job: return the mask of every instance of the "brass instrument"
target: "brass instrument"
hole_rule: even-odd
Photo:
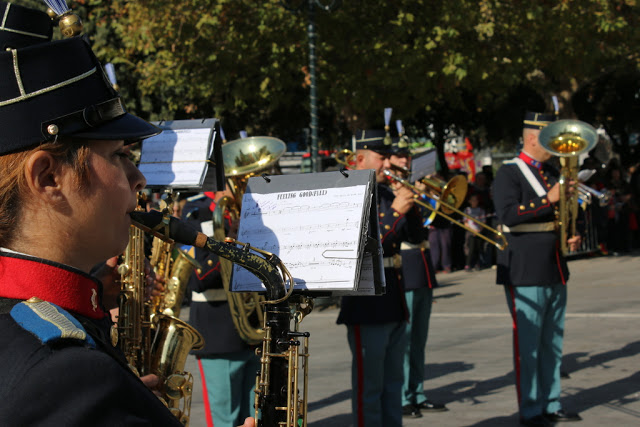
[[[459,210],[458,207],[463,203],[466,192],[466,179],[461,176],[457,176],[444,185],[440,186],[438,182],[430,182],[427,186],[431,188],[432,192],[427,193],[420,190],[406,180],[392,173],[388,169],[383,172],[390,180],[397,182],[408,188],[414,192],[415,203],[428,209],[436,214],[440,215],[454,224],[468,231],[495,246],[500,250],[504,250],[508,243],[503,233],[472,217]],[[496,239],[492,239],[479,232],[478,232],[451,217],[452,213],[456,213],[480,226],[494,235]],[[423,196],[437,201],[435,207],[419,199]],[[462,184],[464,193],[455,187]]]
[[[191,349],[201,349],[204,345],[204,338],[192,326],[174,316],[157,312],[155,305],[147,301],[145,295],[144,246],[144,235],[138,227],[130,226],[130,240],[124,255],[124,261],[118,268],[121,278],[121,291],[119,302],[118,330],[120,335],[119,344],[132,370],[139,376],[154,374],[159,377],[162,399],[174,416],[178,418],[183,425],[188,425],[190,418],[190,409],[193,380],[192,374],[184,371],[186,359]],[[159,252],[158,259],[163,258],[163,268],[168,269],[171,250],[159,244],[155,249]],[[176,303],[180,306],[182,301]]]
[[[344,149],[335,153],[335,159],[337,163],[343,165],[346,169],[350,169],[354,167],[355,163],[355,153],[348,149]]]
[[[176,218],[170,218],[169,228],[157,228],[163,219],[161,212],[132,212],[131,216],[134,224],[144,230],[164,239],[173,239],[178,242],[204,249],[241,266],[247,269],[261,279],[266,289],[266,300],[261,303],[264,307],[264,316],[263,327],[265,332],[261,350],[257,351],[261,358],[261,369],[257,379],[256,392],[256,413],[257,425],[267,427],[276,426],[295,427],[307,425],[308,348],[309,332],[298,332],[298,325],[313,308],[312,301],[302,296],[291,297],[294,283],[290,273],[276,255],[227,238],[224,242],[213,239],[187,226]],[[291,330],[291,320],[295,322]]]
[[[578,183],[577,187],[579,192],[579,196],[581,200],[585,201],[587,204],[591,203],[594,197],[598,200],[599,206],[603,207],[608,205],[611,197],[610,193],[607,191],[601,192],[590,187],[582,183]]]
[[[556,214],[560,231],[561,250],[564,256],[569,252],[567,241],[569,237],[576,235],[576,222],[578,214],[578,157],[581,153],[590,151],[596,144],[598,137],[595,129],[590,125],[584,122],[576,120],[559,120],[548,125],[541,130],[538,137],[541,147],[553,155],[559,157],[561,168],[559,180],[559,192],[560,196]]]
[[[213,215],[214,238],[223,242],[226,236],[224,224],[224,215],[227,211],[232,221],[238,220],[242,201],[248,178],[255,176],[273,166],[286,150],[286,145],[281,140],[270,137],[251,137],[228,142],[222,146],[222,152],[228,186],[235,198],[223,197],[217,202]],[[232,262],[224,258],[220,258],[220,272],[234,324],[240,337],[250,345],[255,345],[261,343],[264,336],[262,303],[265,297],[255,292],[229,292],[232,269]]]
[[[142,231],[132,226],[129,231],[129,243],[123,256],[123,261],[118,267],[118,271],[121,276],[121,290],[118,300],[119,307],[118,322],[118,345],[123,352],[130,367],[138,376],[146,375],[149,370],[149,351],[151,340],[151,324],[148,304],[145,303],[144,246],[144,236]]]
[[[152,245],[152,250],[150,258],[150,263],[154,270],[156,276],[164,278],[165,289],[161,296],[152,298],[152,313],[160,313],[179,318],[180,313],[186,290],[189,279],[194,270],[198,268],[202,268],[196,260],[184,251],[178,248],[173,244],[154,237]]]

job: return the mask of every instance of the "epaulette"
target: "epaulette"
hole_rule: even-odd
[[[90,347],[95,348],[96,345],[93,339],[86,331],[80,323],[70,313],[58,306],[49,302],[33,297],[14,306],[10,313],[12,317],[20,326],[34,335],[44,344],[50,343],[61,340],[75,340],[83,342]]]

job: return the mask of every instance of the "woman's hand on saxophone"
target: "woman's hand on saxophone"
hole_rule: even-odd
[[[162,277],[158,277],[152,267],[148,259],[145,257],[145,279],[146,283],[145,290],[145,296],[148,301],[153,297],[162,295],[165,289],[164,286],[165,279]]]
[[[249,417],[247,418],[246,418],[243,425],[238,427],[255,427],[255,420],[253,417]]]
[[[140,379],[144,384],[148,388],[158,397],[163,397],[163,396],[159,389],[160,384],[160,380],[158,376],[154,374],[151,374],[140,377]]]

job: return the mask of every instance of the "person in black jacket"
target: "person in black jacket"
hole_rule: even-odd
[[[6,49],[0,52],[0,127],[0,328],[0,426],[178,426],[183,425],[152,392],[132,371],[117,346],[117,336],[103,299],[103,284],[89,274],[92,267],[123,252],[129,241],[130,215],[137,205],[137,193],[145,187],[145,179],[128,157],[124,145],[159,134],[158,128],[126,112],[118,93],[111,87],[85,38],[75,37],[50,43],[36,36],[34,42],[22,37],[20,45],[11,40],[7,45],[5,34],[22,34],[26,28],[13,20],[14,6],[5,6],[0,42]],[[31,26],[27,33],[47,34],[38,32]],[[29,24],[48,21],[34,19]]]
[[[403,371],[404,375],[402,395],[403,416],[414,418],[422,417],[422,412],[437,412],[448,411],[444,404],[434,402],[427,398],[424,389],[424,377],[425,349],[427,341],[433,298],[433,288],[437,286],[436,273],[431,261],[431,255],[427,244],[428,240],[428,228],[422,227],[421,232],[423,240],[419,243],[401,242],[402,271],[408,315],[408,321],[406,325],[407,345],[404,351]],[[403,138],[394,138],[391,150],[390,163],[401,168],[409,168],[411,163],[411,155],[406,142]],[[428,217],[433,212],[423,207],[418,207],[423,218]]]
[[[195,248],[195,258],[203,268],[195,270],[190,279],[188,288],[191,292],[191,301],[189,321],[205,338],[205,347],[191,352],[196,356],[201,373],[202,379],[207,425],[219,427],[234,427],[253,414],[254,393],[256,374],[260,367],[259,357],[255,353],[255,346],[247,344],[239,335],[233,322],[227,295],[223,287],[219,257],[213,253]],[[211,193],[206,191],[204,195],[195,197],[188,201],[183,210],[183,216],[188,223],[208,234],[213,234],[212,213],[220,197],[231,195],[224,192]],[[231,226],[231,219],[226,217],[227,225]]]
[[[378,186],[378,211],[385,269],[386,293],[381,296],[343,296],[337,324],[346,324],[348,341],[352,354],[352,407],[354,427],[390,427],[402,425],[402,409],[403,359],[406,342],[405,325],[408,317],[401,272],[400,244],[404,240],[415,242],[421,241],[421,219],[414,205],[413,193],[405,187],[392,188],[385,184],[384,170],[389,168],[389,146],[384,145],[384,131],[362,131],[357,134],[356,169],[375,169]]]
[[[497,253],[497,283],[504,286],[508,306],[513,318],[514,331],[514,357],[517,391],[521,423],[528,426],[547,426],[559,421],[577,421],[581,419],[578,414],[565,412],[560,403],[560,373],[567,294],[566,285],[569,275],[566,261],[559,249],[559,236],[556,229],[554,209],[560,195],[557,171],[545,163],[552,156],[540,144],[538,139],[541,129],[556,118],[553,114],[526,113],[523,133],[524,145],[522,151],[517,158],[507,162],[498,170],[493,186],[495,209],[508,242],[507,248]],[[580,245],[580,236],[569,236],[568,241],[569,249],[574,250]]]

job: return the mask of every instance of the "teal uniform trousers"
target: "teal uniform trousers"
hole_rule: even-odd
[[[201,373],[206,388],[203,392],[206,406],[210,409],[212,419],[207,421],[208,425],[218,427],[236,427],[242,424],[247,416],[253,415],[254,392],[256,377],[256,372],[260,369],[259,360],[252,349],[238,352],[225,354],[224,357],[198,358]]]
[[[402,405],[415,404],[420,404],[427,400],[424,391],[425,349],[428,335],[429,322],[431,311],[433,295],[433,289],[426,287],[405,291],[405,297],[409,314],[409,322],[405,325],[407,338],[407,345],[403,360],[403,369],[404,375]]]
[[[513,323],[514,366],[516,378],[516,385],[521,418],[529,419],[542,413],[552,413],[561,409],[560,398],[561,389],[560,382],[560,369],[562,353],[564,324],[567,295],[567,289],[563,283],[551,286],[505,286],[505,292]]]
[[[352,355],[352,411],[355,427],[402,427],[402,413],[398,410],[401,397],[401,390],[403,382],[402,362],[403,354],[402,350],[406,345],[405,322],[392,322],[380,324],[347,325],[347,336]]]

